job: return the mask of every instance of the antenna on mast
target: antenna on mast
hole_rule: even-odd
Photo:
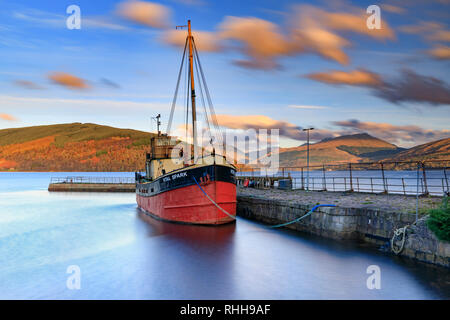
[[[161,134],[160,127],[161,123],[160,120],[161,116],[159,113],[156,117],[157,123],[157,132],[159,137]]]

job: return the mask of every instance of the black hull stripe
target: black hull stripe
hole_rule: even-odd
[[[212,181],[218,181],[236,184],[235,170],[229,166],[213,165],[209,165],[176,172],[159,178],[154,181],[147,183],[136,183],[136,194],[143,197],[151,197],[161,193],[189,186],[196,184],[194,178],[200,183],[207,180]]]

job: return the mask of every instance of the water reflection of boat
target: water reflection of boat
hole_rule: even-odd
[[[224,225],[219,228],[212,228],[200,225],[186,224],[176,224],[156,219],[143,210],[139,210],[139,218],[141,219],[150,225],[152,229],[151,231],[152,235],[165,235],[177,239],[185,241],[188,243],[193,242],[210,246],[218,245],[218,249],[222,245],[228,243],[231,237],[233,237],[236,229],[236,224],[228,224]]]

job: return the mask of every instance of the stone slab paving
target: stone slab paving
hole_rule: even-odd
[[[321,204],[334,204],[337,206],[347,208],[366,208],[377,209],[389,212],[403,212],[415,214],[416,210],[416,197],[414,196],[376,194],[368,193],[358,193],[313,191],[295,190],[263,189],[248,188],[238,187],[238,195],[269,199],[290,201],[302,203],[308,203],[312,205]],[[423,214],[429,209],[439,207],[443,197],[419,197],[419,213]]]

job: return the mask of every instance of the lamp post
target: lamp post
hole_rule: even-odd
[[[312,128],[306,128],[302,130],[307,132],[307,191],[309,191],[309,139],[310,131],[314,129],[314,128],[310,127]]]

